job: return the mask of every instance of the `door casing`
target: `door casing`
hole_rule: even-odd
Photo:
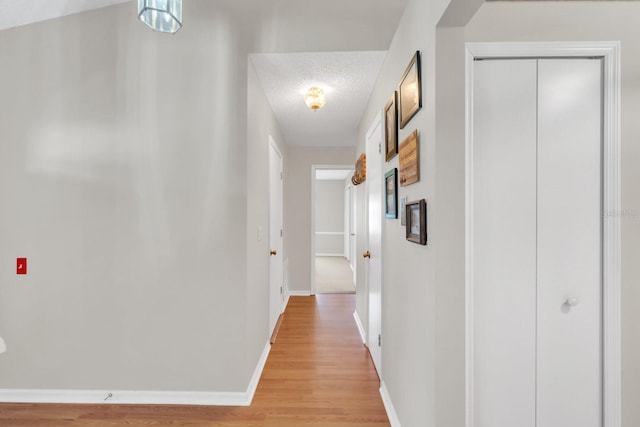
[[[465,282],[466,400],[466,427],[474,427],[473,340],[474,333],[473,316],[473,297],[474,287],[472,274],[474,262],[473,245],[474,184],[473,179],[473,95],[474,59],[479,58],[542,58],[601,57],[603,61],[603,172],[602,264],[603,336],[603,400],[602,404],[603,418],[603,427],[621,427],[621,350],[620,297],[621,291],[620,268],[620,217],[614,213],[620,212],[620,121],[619,117],[620,103],[620,42],[552,42],[534,43],[466,43],[466,174],[465,205],[466,225],[465,248]]]
[[[368,316],[367,339],[369,351],[380,378],[382,378],[382,345],[381,341],[382,329],[382,295],[383,259],[382,255],[383,217],[383,161],[382,153],[383,129],[382,114],[378,114],[373,121],[366,134],[367,176],[365,183],[367,205],[366,210],[367,249],[370,253],[366,267],[366,272]]]
[[[284,309],[285,300],[283,255],[283,179],[282,175],[283,171],[283,157],[277,146],[275,140],[269,134],[269,175],[270,179],[269,200],[269,242],[270,250],[276,250],[277,254],[269,257],[270,270],[269,275],[269,333],[271,334],[274,329],[278,318]],[[277,164],[273,164],[272,155],[278,158]],[[279,180],[273,177],[279,174]],[[274,213],[278,218],[273,218]],[[278,206],[273,205],[278,202]],[[280,225],[274,227],[276,223]],[[280,193],[278,197],[276,193]]]
[[[311,243],[310,264],[310,278],[311,288],[310,292],[312,296],[316,294],[316,270],[315,266],[316,250],[316,190],[316,170],[342,170],[353,171],[354,167],[350,165],[343,165],[319,164],[317,165],[312,165],[311,170],[311,192],[311,234],[310,239]]]

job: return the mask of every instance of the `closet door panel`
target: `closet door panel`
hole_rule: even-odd
[[[538,324],[537,409],[538,427],[563,427],[568,426],[601,427],[601,176],[602,106],[601,61],[593,59],[539,59],[538,158],[538,295],[537,312]]]
[[[486,60],[474,63],[474,82],[473,187],[474,314],[474,427],[535,427],[535,389],[536,245],[536,60]]]

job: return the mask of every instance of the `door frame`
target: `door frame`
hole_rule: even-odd
[[[316,170],[345,170],[354,171],[355,169],[353,165],[340,165],[336,164],[332,165],[324,164],[318,165],[311,165],[311,222],[310,226],[311,232],[310,274],[311,274],[310,280],[311,286],[310,295],[316,295],[316,270],[315,266],[316,250],[316,228],[315,224],[316,200],[315,193],[316,195]]]
[[[343,226],[344,230],[344,234],[343,239],[344,245],[343,249],[344,255],[350,265],[351,263],[351,244],[350,240],[351,228],[351,192],[352,184],[350,183],[344,187],[343,194],[344,207],[343,210],[344,225]]]
[[[465,341],[466,427],[474,427],[473,406],[474,401],[473,366],[474,325],[473,320],[474,309],[473,304],[474,289],[473,278],[473,199],[474,193],[473,170],[473,97],[474,59],[479,58],[551,58],[598,57],[603,59],[603,156],[602,161],[603,185],[602,208],[602,355],[603,359],[602,396],[603,427],[621,427],[621,262],[620,215],[620,156],[620,42],[609,42],[552,42],[466,43],[466,80],[465,109],[466,113],[465,180],[465,217],[466,224],[465,249]]]
[[[285,288],[284,254],[281,249],[282,262],[281,269],[282,276],[280,284],[271,283],[271,256],[269,260],[269,334],[271,334],[277,323],[277,319],[285,309],[287,300],[285,297],[289,290]],[[280,174],[284,173],[284,158],[281,151],[273,137],[269,134],[268,139],[269,143],[268,150],[273,149],[280,158],[281,168]],[[281,196],[280,205],[281,222],[282,230],[284,229],[284,183],[282,175],[281,175],[280,184],[280,192]],[[274,286],[278,286],[281,300],[278,311],[274,313],[271,311],[275,308],[272,305],[271,296],[274,291]],[[269,221],[268,234],[267,238],[268,242],[269,250],[271,250],[271,234],[273,230],[271,230],[271,198],[273,189],[270,184],[269,189]],[[269,179],[271,178],[271,162],[270,158],[271,154],[269,151],[269,163],[268,165]],[[282,245],[284,248],[284,238],[281,234]],[[272,326],[272,319],[276,319]]]
[[[379,142],[378,149],[380,156],[378,167],[379,167],[380,175],[377,182],[369,175],[370,170],[367,170],[367,176],[365,182],[365,205],[366,207],[364,215],[365,221],[365,239],[367,252],[371,250],[370,231],[370,194],[369,187],[372,185],[378,185],[381,192],[380,196],[381,210],[379,219],[380,223],[380,253],[378,254],[380,266],[380,299],[379,331],[378,340],[371,337],[372,331],[372,310],[371,269],[371,258],[367,261],[365,269],[365,279],[367,314],[366,342],[373,363],[381,383],[383,382],[382,360],[383,347],[381,338],[383,326],[383,314],[382,310],[383,300],[384,274],[384,237],[386,224],[383,217],[384,195],[384,188],[383,184],[385,159],[382,153],[382,144],[384,144],[384,132],[383,111],[381,110],[373,119],[365,135],[365,153],[368,153],[369,141],[378,133]],[[372,348],[378,347],[378,362],[372,352]],[[367,164],[372,165],[373,159],[367,157]]]

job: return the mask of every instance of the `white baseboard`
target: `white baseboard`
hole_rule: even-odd
[[[248,399],[246,405],[239,405],[242,406],[249,406],[253,399],[263,370],[269,355],[271,347],[270,341],[268,341],[265,346],[253,374],[246,392],[245,393]]]
[[[48,403],[71,404],[115,404],[188,405],[227,406],[250,406],[254,395],[263,369],[270,351],[270,343],[267,343],[259,360],[246,392],[192,392],[168,391],[85,390],[0,389],[0,403]]]
[[[117,404],[121,405],[134,404],[169,405],[249,406],[248,395],[244,392],[172,392],[157,391],[95,390],[56,390],[50,389],[46,390],[32,389],[2,389],[0,393],[0,403],[45,403],[68,404]]]
[[[288,297],[293,296],[311,296],[311,292],[309,291],[290,290],[288,293]]]
[[[359,331],[362,340],[364,345],[367,345],[366,336],[362,323],[356,310],[353,314],[354,319]]]
[[[387,389],[384,381],[381,381],[380,394],[388,417],[391,425],[391,427],[401,427],[399,419],[392,402]]]

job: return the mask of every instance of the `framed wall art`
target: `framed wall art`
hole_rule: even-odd
[[[421,68],[420,51],[416,52],[406,69],[400,81],[398,89],[398,111],[399,115],[400,129],[403,129],[415,114],[421,109],[422,105],[421,72]]]
[[[418,131],[414,130],[400,145],[399,150],[400,182],[400,186],[406,186],[419,181],[419,144]]]
[[[408,202],[406,205],[406,240],[423,245],[427,245],[427,224],[426,201],[423,199],[413,202]]]
[[[385,218],[391,218],[396,219],[398,216],[398,212],[397,205],[398,207],[397,188],[397,168],[394,168],[385,174]]]
[[[397,93],[395,90],[384,108],[385,126],[385,158],[388,163],[397,153],[398,145],[398,131],[397,108]]]

